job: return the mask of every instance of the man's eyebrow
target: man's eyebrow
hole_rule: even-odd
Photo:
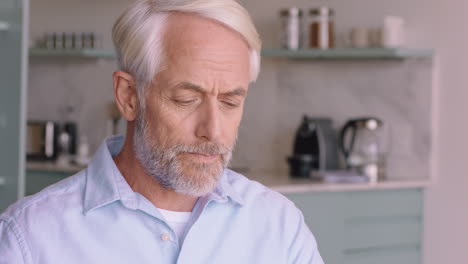
[[[187,90],[191,90],[198,93],[207,93],[207,91],[200,86],[189,82],[182,82],[175,86],[177,87],[175,88]],[[246,91],[247,90],[242,87],[239,87],[235,89],[234,90],[223,93],[222,93],[219,95],[226,96],[238,96],[245,97],[247,93]]]
[[[186,82],[182,82],[178,84],[177,83],[176,88],[180,89],[189,90],[191,90],[200,93],[206,93],[206,89],[205,91],[202,87],[192,83]]]
[[[245,97],[247,92],[245,91],[247,90],[242,87],[238,87],[240,88],[237,88],[233,90],[228,92],[222,93],[223,96],[236,96]]]

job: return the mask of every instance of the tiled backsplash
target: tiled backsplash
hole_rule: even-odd
[[[87,137],[93,151],[95,150],[106,135],[106,120],[108,117],[108,104],[113,101],[112,74],[116,69],[116,64],[115,60],[106,61],[106,60],[55,58],[31,58],[29,70],[28,107],[28,119],[43,120],[55,120],[60,121],[64,117],[61,111],[66,106],[70,106],[74,108],[74,112],[68,116],[70,120],[77,122],[78,126],[79,134]]]
[[[370,61],[300,61],[264,59],[262,72],[258,81],[250,87],[243,120],[239,133],[239,139],[232,166],[258,170],[287,171],[286,157],[291,154],[294,135],[303,114],[318,117],[331,117],[337,130],[341,129],[347,119],[362,116],[375,116],[380,118],[391,127],[391,146],[387,164],[387,174],[389,178],[416,178],[429,177],[429,168],[431,148],[432,61],[419,59],[387,61],[382,60]]]

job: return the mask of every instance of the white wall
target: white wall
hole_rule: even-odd
[[[450,0],[440,1],[434,0],[429,3],[425,3],[423,11],[428,14],[421,17],[421,23],[427,24],[427,34],[419,40],[424,43],[431,42],[438,52],[439,57],[437,90],[438,96],[436,112],[434,117],[436,121],[436,146],[434,170],[435,182],[432,187],[428,189],[426,203],[426,223],[425,256],[426,264],[445,263],[468,263],[468,210],[466,204],[468,200],[468,159],[465,151],[468,147],[468,119],[465,115],[468,111],[468,70],[468,28],[468,1],[462,0]]]

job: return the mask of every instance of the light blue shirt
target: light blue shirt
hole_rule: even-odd
[[[165,263],[205,264],[209,263],[236,264],[309,263],[316,264],[323,263],[313,235],[304,222],[303,216],[293,203],[280,194],[231,170],[225,170],[219,184],[213,192],[198,199],[195,205],[181,245],[175,234],[157,208],[142,195],[133,191],[117,168],[112,158],[119,152],[123,144],[123,137],[113,137],[103,143],[86,169],[12,205],[0,217],[0,264],[65,263],[124,263],[128,264]]]

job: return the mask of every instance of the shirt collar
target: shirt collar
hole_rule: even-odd
[[[121,200],[128,208],[137,209],[139,200],[141,196],[134,192],[128,184],[123,176],[118,169],[112,157],[117,155],[123,147],[124,141],[124,136],[114,136],[104,141],[98,149],[86,171],[86,182],[84,202],[84,214],[94,209],[116,201]],[[215,190],[203,197],[209,200],[213,200],[219,202],[226,202],[228,197],[237,204],[241,205],[245,204],[243,200],[232,186],[228,179],[229,174],[233,172],[229,170],[225,170]]]
[[[227,197],[231,198],[234,202],[242,206],[245,202],[241,196],[239,194],[233,187],[229,180],[232,171],[228,169],[225,169],[221,178],[220,181],[215,189],[212,193],[216,194],[224,199],[228,198]]]

